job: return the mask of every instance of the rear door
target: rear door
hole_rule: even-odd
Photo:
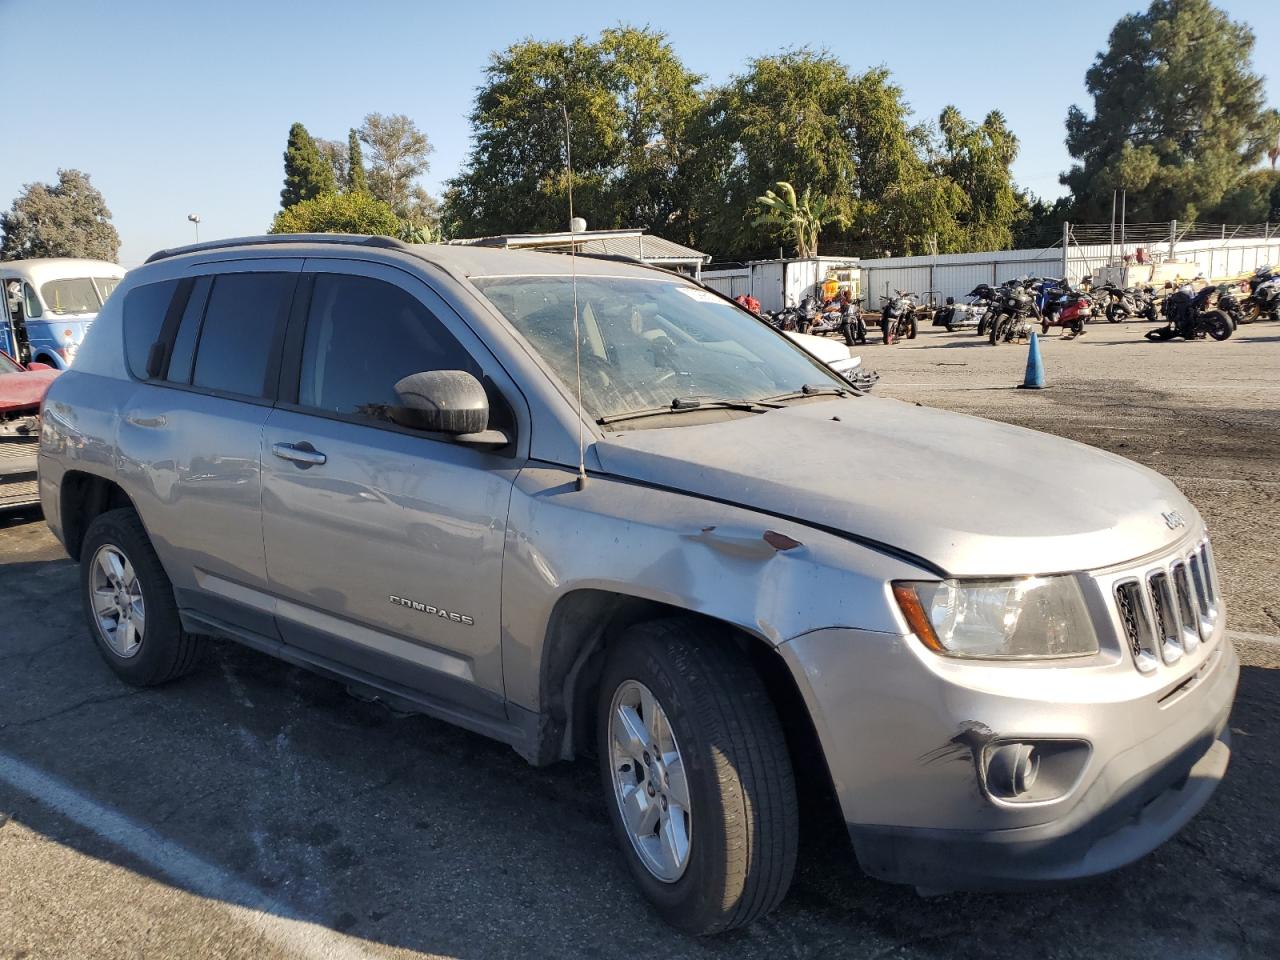
[[[203,274],[196,267],[189,278],[131,289],[125,301],[126,357],[132,375],[143,381],[123,415],[119,435],[123,474],[137,473],[128,486],[140,494],[139,510],[173,580],[180,606],[230,625],[273,637],[275,632],[262,538],[262,433],[274,399],[285,326],[302,262],[300,258],[239,261],[217,265],[217,274]],[[146,369],[157,324],[168,347],[157,371]]]
[[[514,432],[516,389],[457,315],[422,280],[392,267],[370,263],[309,260],[299,294],[309,302],[304,324],[291,323],[278,407],[267,421],[264,435],[263,510],[267,565],[280,633],[286,642],[382,680],[478,712],[503,716],[500,621],[501,565],[507,513],[522,443],[500,453],[468,448],[396,426],[385,417],[385,406],[395,402],[394,383],[413,372],[443,369],[467,369],[489,387],[492,425]]]

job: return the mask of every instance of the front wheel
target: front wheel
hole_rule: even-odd
[[[606,800],[616,836],[636,883],[664,920],[686,933],[708,935],[747,925],[780,905],[791,883],[798,846],[798,812],[794,778],[782,726],[760,678],[748,660],[725,633],[681,618],[640,624],[628,630],[611,653],[603,670],[598,705],[598,751]]]
[[[918,328],[917,320],[913,317],[908,322],[906,335],[907,339],[913,339],[917,338]]]
[[[1106,316],[1109,322],[1114,323],[1118,323],[1123,321],[1125,317],[1124,311],[1117,304],[1111,304],[1106,309]]]
[[[880,325],[884,344],[889,346],[893,341],[893,334],[892,332],[894,324],[892,320],[886,319],[882,319]]]

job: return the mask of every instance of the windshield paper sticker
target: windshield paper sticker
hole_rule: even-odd
[[[685,286],[682,285],[677,288],[681,293],[690,298],[701,302],[714,303],[723,303],[723,300],[718,296],[710,291],[695,287]]]

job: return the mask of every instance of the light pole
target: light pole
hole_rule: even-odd
[[[188,215],[187,220],[193,223],[195,231],[195,240],[197,244],[199,241],[199,225],[201,221],[199,216],[193,213]]]

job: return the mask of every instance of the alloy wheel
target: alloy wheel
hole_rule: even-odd
[[[689,791],[685,765],[667,715],[650,690],[640,682],[628,679],[615,690],[609,713],[609,746],[614,793],[626,834],[644,866],[657,880],[672,884],[684,874],[689,862],[692,830]]]
[[[141,583],[128,557],[116,546],[105,544],[96,551],[91,563],[90,584],[95,624],[103,640],[116,655],[125,659],[133,657],[140,649],[145,631],[145,608]]]

